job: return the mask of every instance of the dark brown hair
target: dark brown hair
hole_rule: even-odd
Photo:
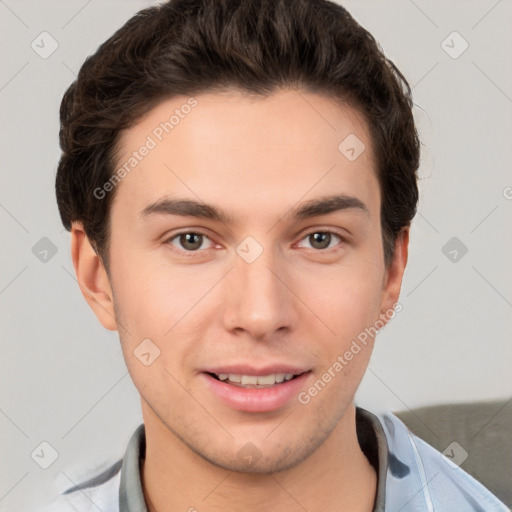
[[[376,156],[381,194],[381,221],[385,264],[391,263],[396,237],[402,228],[409,225],[416,212],[418,197],[417,179],[420,145],[413,118],[411,92],[407,81],[391,61],[387,59],[372,35],[358,24],[343,7],[327,0],[172,0],[166,3],[140,11],[86,59],[76,79],[64,95],[60,110],[60,144],[62,151],[56,178],[56,193],[59,210],[64,226],[70,231],[72,221],[81,221],[89,239],[109,272],[109,214],[116,187],[100,200],[93,192],[110,180],[117,167],[116,156],[121,131],[132,126],[161,101],[177,95],[191,95],[230,89],[265,96],[280,88],[292,87],[329,96],[352,105],[364,115],[370,130],[372,147]]]

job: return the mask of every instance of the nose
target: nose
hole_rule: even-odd
[[[225,328],[231,332],[246,333],[252,338],[260,340],[271,337],[278,331],[292,330],[297,320],[295,298],[292,292],[285,268],[284,262],[280,262],[271,250],[264,250],[262,254],[252,262],[248,262],[238,255],[234,256],[234,267],[228,275],[225,289],[224,312],[224,320]]]

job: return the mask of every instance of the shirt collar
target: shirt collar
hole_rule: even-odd
[[[141,477],[141,468],[142,462],[145,458],[146,447],[145,430],[144,423],[137,427],[128,444],[121,468],[121,476],[119,492],[119,512],[147,512],[142,486]]]
[[[378,480],[376,497],[374,505],[373,512],[384,512],[385,502],[386,478],[388,466],[388,446],[385,433],[379,420],[376,416],[364,409],[357,407],[356,412],[356,422],[358,437],[363,452],[377,471]],[[144,423],[137,427],[128,444],[121,468],[121,476],[119,492],[119,512],[147,512],[141,480],[141,467],[145,457],[146,447],[145,430]]]
[[[377,472],[377,487],[376,496],[372,512],[384,512],[385,508],[386,488],[386,477],[388,469],[389,451],[386,435],[382,426],[377,416],[364,409],[358,407],[356,410],[356,426],[359,443],[363,452]]]

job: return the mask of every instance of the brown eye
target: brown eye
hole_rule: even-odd
[[[309,244],[310,248],[317,250],[323,250],[334,247],[336,240],[340,241],[343,240],[341,236],[335,233],[327,231],[318,231],[307,234],[302,240],[307,240]]]
[[[187,252],[197,252],[201,249],[209,248],[209,246],[203,247],[205,241],[209,241],[211,246],[211,242],[207,236],[201,233],[193,232],[182,232],[184,233],[179,233],[168,239],[168,241],[166,242],[180,250]]]
[[[179,235],[179,241],[183,248],[190,250],[196,250],[200,248],[202,244],[203,240],[203,235],[195,233],[188,233]]]
[[[314,233],[309,235],[309,239],[313,248],[318,249],[323,249],[327,248],[330,244],[331,238],[331,233],[318,232],[320,233]]]

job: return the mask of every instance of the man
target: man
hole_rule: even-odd
[[[412,116],[410,90],[404,77],[381,52],[375,41],[341,6],[321,0],[179,0],[141,11],[88,58],[62,101],[60,142],[63,152],[55,184],[62,221],[71,232],[72,261],[84,296],[104,328],[118,331],[127,367],[140,394],[144,423],[135,431],[122,461],[68,488],[49,510],[156,511],[332,511],[507,510],[488,490],[416,437],[393,415],[376,416],[354,405],[354,395],[368,365],[376,334],[395,314],[408,252],[409,227],[416,210],[419,143]]]

